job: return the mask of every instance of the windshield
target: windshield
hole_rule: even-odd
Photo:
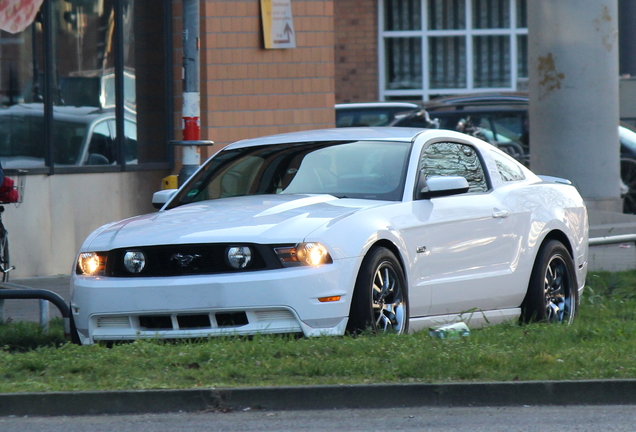
[[[207,162],[204,168],[182,189],[170,207],[188,203],[236,196],[274,194],[329,194],[341,198],[356,198],[397,201],[402,198],[407,161],[411,146],[411,142],[378,142],[355,141],[345,142],[294,143],[252,147],[223,151]]]

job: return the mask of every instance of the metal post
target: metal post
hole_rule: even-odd
[[[196,170],[200,164],[200,146],[210,145],[214,142],[200,139],[200,103],[199,84],[200,80],[199,57],[200,38],[199,33],[199,0],[183,0],[182,4],[183,10],[183,103],[182,111],[183,125],[183,141],[173,141],[172,143],[183,147],[183,165],[179,173],[179,185],[183,184]]]
[[[39,299],[40,315],[40,325],[44,333],[48,333],[49,327],[49,303],[47,300]]]

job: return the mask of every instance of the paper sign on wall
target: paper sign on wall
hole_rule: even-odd
[[[291,8],[291,0],[260,0],[262,24],[263,28],[264,44],[266,49],[291,48],[296,48],[295,37],[295,33]]]

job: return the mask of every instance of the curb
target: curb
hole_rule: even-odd
[[[251,409],[274,410],[294,410],[388,408],[430,406],[457,406],[590,405],[636,405],[636,379],[630,380],[602,380],[474,383],[428,384],[395,384],[243,388],[166,390],[142,390],[94,392],[7,393],[0,394],[0,416],[63,416],[211,411],[221,411],[225,412]]]

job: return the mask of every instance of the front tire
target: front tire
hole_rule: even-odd
[[[69,319],[70,333],[71,343],[75,345],[81,346],[82,344],[81,340],[77,331],[72,312],[71,310]],[[69,307],[70,309],[70,304]]]
[[[568,251],[560,241],[550,240],[541,247],[537,256],[532,272],[526,296],[521,306],[521,319],[522,323],[539,322],[545,322],[570,324],[575,317],[578,307],[578,296],[574,263]]]
[[[357,278],[354,290],[347,329],[349,333],[359,333],[366,330],[370,330],[375,333],[391,333],[402,334],[407,333],[409,316],[407,288],[403,269],[396,257],[388,248],[378,247],[370,252],[364,259]]]

